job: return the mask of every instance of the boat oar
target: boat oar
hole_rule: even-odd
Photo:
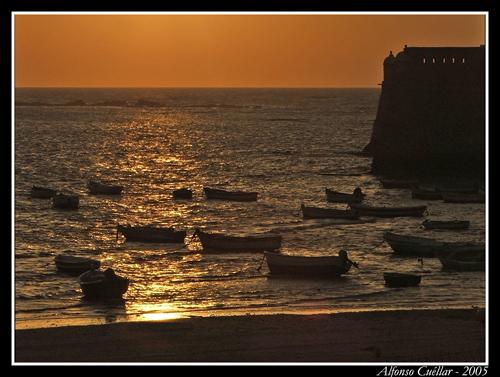
[[[349,258],[348,261],[352,266],[353,266],[358,269],[359,269],[359,264],[350,260]]]

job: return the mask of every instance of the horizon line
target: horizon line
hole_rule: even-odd
[[[14,86],[15,89],[372,89],[380,87],[377,85],[375,86]]]

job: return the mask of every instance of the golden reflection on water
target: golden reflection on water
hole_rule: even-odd
[[[348,172],[368,168],[366,158],[333,153],[347,148],[358,149],[365,145],[364,137],[352,137],[352,113],[361,123],[373,118],[378,96],[372,99],[372,111],[358,112],[358,102],[345,119],[337,116],[349,110],[325,101],[324,113],[313,108],[316,124],[305,127],[265,120],[293,110],[312,117],[301,98],[290,108],[282,103],[287,94],[279,93],[274,107],[263,110],[254,116],[239,109],[196,115],[193,109],[93,109],[90,126],[80,119],[82,109],[47,109],[52,116],[39,120],[38,111],[27,115],[29,122],[16,127],[16,254],[27,258],[16,258],[16,287],[21,297],[16,303],[23,309],[77,304],[75,309],[58,308],[57,313],[102,316],[108,309],[92,304],[79,306],[81,293],[77,280],[56,275],[52,257],[66,250],[75,254],[100,259],[103,269],[110,267],[131,281],[124,308],[111,308],[117,318],[140,316],[139,320],[174,320],[193,312],[222,313],[240,309],[278,312],[277,306],[300,299],[335,297],[327,304],[338,307],[337,297],[377,293],[372,298],[344,299],[345,305],[412,305],[423,302],[481,302],[484,278],[476,273],[464,279],[441,273],[438,260],[425,262],[433,272],[426,278],[426,289],[410,295],[394,293],[387,295],[380,272],[389,264],[402,271],[415,269],[414,261],[393,258],[388,244],[375,249],[387,227],[419,234],[420,219],[388,219],[355,226],[328,226],[322,221],[304,221],[297,215],[301,201],[325,207],[324,187],[332,186],[344,192],[361,184],[369,199],[381,204],[395,203],[412,204],[407,191],[382,189],[378,179],[372,175],[331,177],[321,172],[336,172],[338,167]],[[266,265],[258,272],[263,255],[206,254],[198,241],[190,238],[195,227],[232,234],[273,231],[284,235],[283,253],[317,255],[336,254],[341,245],[348,247],[351,257],[363,266],[360,271],[351,271],[342,283],[281,281],[266,278]],[[116,224],[169,226],[188,231],[184,244],[146,244],[126,242],[122,234],[116,235]],[[37,181],[56,187],[67,187],[82,195],[81,207],[77,213],[54,212],[46,202],[29,200],[25,194]],[[464,236],[484,239],[484,208],[431,203],[433,216],[469,217],[474,225]],[[260,192],[258,203],[206,201],[201,187],[210,185]],[[118,197],[88,195],[84,180],[90,177],[124,185],[124,194]],[[193,201],[173,200],[171,191],[181,187],[193,189]],[[437,237],[459,240],[464,234],[440,233]],[[75,121],[67,126],[64,122],[67,111],[74,111]],[[25,315],[30,318],[41,315],[36,311]]]
[[[141,313],[136,319],[146,321],[156,321],[173,320],[177,319],[186,318],[186,315],[181,312],[176,308],[172,305],[168,303],[161,303],[157,304],[135,304],[127,305],[127,312]]]

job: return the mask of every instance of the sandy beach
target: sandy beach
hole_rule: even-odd
[[[485,362],[485,331],[484,312],[479,313],[474,310],[441,310],[390,311],[310,315],[263,315],[182,319],[171,322],[135,322],[100,325],[16,330],[15,362],[283,362]]]

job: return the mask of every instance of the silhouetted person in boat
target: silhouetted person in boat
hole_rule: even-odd
[[[343,249],[341,249],[338,254],[340,258],[341,258],[345,261],[344,262],[349,264],[355,267],[355,268],[359,268],[358,265],[358,263],[354,262],[349,259],[347,254],[347,250]]]
[[[104,271],[104,276],[105,274],[106,279],[112,280],[116,278],[116,275],[113,269],[111,268],[109,268]]]
[[[353,192],[353,195],[358,196],[363,196],[363,195],[362,191],[360,187],[356,187]]]

